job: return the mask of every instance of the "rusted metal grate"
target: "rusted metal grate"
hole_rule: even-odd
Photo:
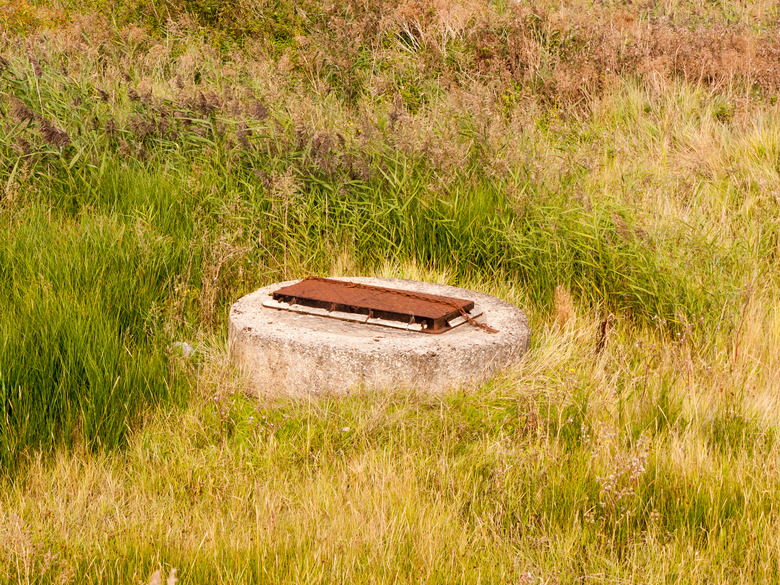
[[[306,312],[388,326],[395,326],[430,333],[442,333],[463,322],[470,321],[482,311],[476,311],[472,300],[402,290],[322,278],[309,277],[295,284],[280,288],[272,293],[273,301],[266,306],[296,310],[302,306],[314,309]]]

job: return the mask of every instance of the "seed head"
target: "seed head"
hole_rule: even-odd
[[[262,102],[258,100],[254,100],[249,107],[249,113],[259,120],[265,120],[268,116],[268,111],[266,107]]]
[[[14,119],[19,123],[27,121],[32,121],[36,119],[36,114],[28,107],[22,102],[18,100],[14,100],[11,109],[11,114]]]
[[[70,138],[67,133],[55,127],[49,120],[41,119],[40,124],[40,130],[45,141],[51,145],[57,147],[63,147],[70,143]]]

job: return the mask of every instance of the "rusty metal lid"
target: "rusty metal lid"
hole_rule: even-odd
[[[393,326],[393,323],[402,324],[404,328],[430,333],[442,333],[463,322],[469,321],[483,327],[487,327],[472,320],[482,311],[475,311],[475,305],[471,300],[382,287],[326,278],[308,277],[296,283],[277,289],[272,295],[274,302],[268,305],[293,310],[297,307],[308,307],[318,310],[315,314],[327,316],[345,316],[349,320],[361,320],[366,323]]]

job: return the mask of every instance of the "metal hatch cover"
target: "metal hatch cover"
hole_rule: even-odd
[[[428,333],[443,333],[467,321],[491,331],[486,325],[472,320],[483,313],[472,300],[382,287],[339,280],[315,277],[308,277],[296,283],[280,288],[272,293],[272,298],[262,304],[267,307],[344,320]]]

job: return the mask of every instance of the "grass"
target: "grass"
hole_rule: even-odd
[[[175,568],[181,582],[769,582],[778,580],[776,501],[780,316],[778,301],[780,140],[771,56],[778,41],[774,3],[668,3],[650,8],[596,7],[572,0],[555,7],[472,3],[291,5],[287,3],[131,2],[1,3],[0,126],[0,281],[0,583],[154,582]],[[362,392],[313,400],[257,398],[229,365],[224,345],[227,309],[236,298],[267,283],[308,274],[373,274],[451,283],[486,291],[526,308],[533,328],[532,347],[523,362],[481,386],[443,395]],[[190,360],[175,349],[180,340],[198,347]],[[684,49],[668,34],[684,30]]]
[[[521,580],[566,581],[585,574],[589,579],[658,582],[677,580],[772,581],[776,575],[776,449],[768,422],[748,413],[739,425],[724,423],[752,448],[740,449],[723,436],[724,421],[736,404],[767,400],[777,388],[770,378],[759,382],[764,391],[748,400],[719,396],[717,382],[732,379],[727,364],[694,365],[693,385],[677,372],[684,347],[645,334],[633,345],[621,327],[613,333],[614,351],[591,358],[598,323],[580,321],[538,330],[533,352],[518,370],[507,372],[482,388],[437,398],[421,394],[373,394],[306,402],[260,402],[243,396],[218,347],[209,351],[210,365],[200,371],[201,390],[219,393],[193,400],[185,410],[160,409],[133,436],[127,449],[98,457],[78,450],[61,451],[52,459],[37,459],[5,497],[15,504],[6,525],[25,535],[7,541],[8,561],[40,563],[46,550],[61,552],[42,577],[53,579],[67,570],[89,581],[145,580],[156,568],[178,568],[180,577],[196,582],[423,580],[429,582]],[[643,357],[648,351],[657,355],[657,365],[642,377]],[[690,404],[691,400],[711,402],[712,409]],[[28,517],[37,531],[21,524]]]

